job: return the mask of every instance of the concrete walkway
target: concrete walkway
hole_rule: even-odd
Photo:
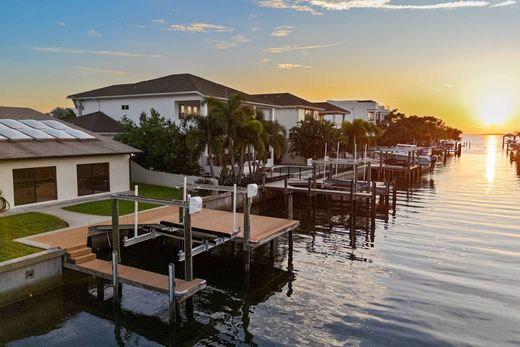
[[[37,211],[47,214],[55,216],[63,220],[68,223],[69,227],[75,227],[93,224],[96,224],[111,218],[110,216],[103,216],[91,215],[74,212],[68,211],[58,207],[54,207],[52,208],[44,209]]]

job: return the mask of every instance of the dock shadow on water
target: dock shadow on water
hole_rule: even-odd
[[[273,260],[268,245],[255,250],[250,276],[246,277],[242,271],[242,260],[238,244],[234,251],[229,244],[212,254],[198,255],[194,260],[194,276],[207,279],[208,287],[195,296],[193,317],[187,316],[183,309],[180,323],[172,329],[168,325],[168,299],[166,295],[124,285],[121,307],[117,308],[111,302],[111,287],[105,287],[105,302],[96,299],[96,282],[81,275],[65,270],[63,287],[0,309],[0,344],[16,346],[65,345],[230,345],[431,346],[448,345],[467,346],[520,345],[520,274],[518,266],[520,259],[520,207],[516,198],[520,192],[520,179],[514,166],[499,148],[497,138],[474,135],[463,140],[473,142],[460,158],[452,157],[425,174],[411,189],[398,191],[397,215],[377,220],[373,229],[361,218],[357,219],[355,228],[351,228],[349,209],[338,200],[318,198],[309,209],[307,197],[294,195],[294,218],[302,222],[294,237],[293,263],[288,265],[287,238],[278,239]],[[177,250],[158,240],[123,249],[124,263],[165,274]],[[281,196],[254,206],[252,213],[282,217],[286,216],[285,199]]]

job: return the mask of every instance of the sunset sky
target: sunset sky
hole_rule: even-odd
[[[407,114],[434,115],[469,133],[520,130],[520,4],[509,0],[464,1],[434,0],[245,0],[180,1],[176,0],[118,1],[50,1],[0,0],[0,105],[25,106],[46,112],[56,106],[72,106],[66,95],[112,84],[134,82],[175,73],[189,72],[250,93],[291,92],[312,101],[331,99],[373,99]]]

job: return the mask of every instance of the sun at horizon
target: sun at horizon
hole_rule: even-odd
[[[513,100],[505,93],[494,92],[486,94],[479,99],[475,106],[476,108],[475,112],[478,118],[485,127],[502,126],[513,118]]]

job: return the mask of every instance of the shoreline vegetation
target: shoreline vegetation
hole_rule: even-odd
[[[15,239],[69,227],[67,223],[59,218],[51,215],[35,212],[24,213],[0,217],[0,262],[20,257],[39,252],[41,249],[16,242]]]
[[[114,139],[143,151],[134,158],[138,164],[148,169],[171,173],[200,176],[203,172],[199,160],[205,151],[207,155],[206,164],[209,169],[209,177],[218,179],[220,185],[259,183],[265,170],[270,148],[274,151],[275,163],[279,163],[286,153],[304,158],[319,158],[323,156],[325,145],[328,145],[328,156],[335,156],[339,144],[340,154],[353,153],[355,147],[361,153],[365,146],[394,146],[399,143],[412,143],[428,147],[441,140],[459,140],[463,131],[449,126],[441,119],[431,116],[408,116],[394,109],[384,119],[374,122],[358,119],[343,122],[339,127],[333,122],[308,116],[288,130],[276,121],[266,120],[262,112],[244,104],[244,99],[239,95],[232,95],[226,102],[209,97],[204,100],[208,110],[208,115],[204,116],[196,114],[186,115],[180,125],[162,116],[152,108],[149,115],[143,112],[137,124],[124,116],[122,120],[123,132]]]

